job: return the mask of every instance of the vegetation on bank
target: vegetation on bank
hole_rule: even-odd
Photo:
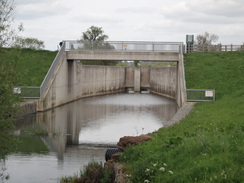
[[[220,52],[216,53],[194,53],[185,55],[185,63],[187,88],[216,89],[216,102],[197,103],[190,114],[180,123],[168,128],[162,128],[153,135],[153,140],[127,149],[123,154],[120,160],[125,166],[128,173],[131,175],[130,182],[153,182],[157,183],[166,182],[200,182],[204,183],[209,182],[224,182],[232,183],[243,182],[244,166],[244,137],[243,133],[244,127],[244,79],[243,75],[244,65],[244,52]]]
[[[115,181],[113,181],[115,177],[114,176],[114,172],[112,168],[108,166],[104,167],[103,166],[101,163],[95,162],[91,162],[85,167],[84,171],[81,171],[80,174],[68,177],[65,177],[61,178],[60,182],[63,183],[112,183]]]
[[[11,152],[15,145],[16,141],[16,139],[11,135],[10,134],[14,127],[13,123],[15,119],[14,120],[14,115],[17,112],[18,108],[15,104],[20,101],[18,97],[12,91],[13,86],[18,82],[19,74],[17,70],[18,66],[18,57],[17,54],[19,53],[14,50],[7,52],[4,49],[0,48],[0,59],[1,57],[0,66],[0,161],[5,158],[6,155]],[[2,177],[0,171],[0,181]]]

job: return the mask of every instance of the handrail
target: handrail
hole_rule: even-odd
[[[73,50],[85,50],[100,51],[98,50],[107,51],[126,51],[149,52],[175,52],[182,53],[183,43],[181,42],[160,42],[140,41],[81,41],[67,40],[65,41],[66,45],[66,48],[64,48],[68,51]]]
[[[54,60],[45,77],[40,87],[40,98],[43,98],[48,85],[51,79],[54,74],[54,72],[56,69],[56,68],[59,64],[61,60],[61,58],[63,54],[65,51],[65,43],[64,41],[59,51]]]

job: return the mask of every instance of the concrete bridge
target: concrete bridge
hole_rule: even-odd
[[[134,92],[140,92],[141,88],[146,88],[150,89],[150,92],[175,99],[180,108],[186,99],[185,90],[185,86],[184,67],[182,49],[184,44],[180,43],[150,42],[118,42],[88,43],[73,41],[64,41],[62,46],[47,74],[41,86],[40,93],[40,98],[36,104],[37,111],[44,111],[76,100],[85,97],[113,93],[124,92],[128,88],[134,88]],[[102,66],[92,66],[82,65],[82,60],[123,61],[145,61],[176,62],[175,66],[169,67],[150,67],[146,68],[134,67]]]

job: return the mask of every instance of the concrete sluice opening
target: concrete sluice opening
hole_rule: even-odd
[[[150,88],[148,88],[142,87],[144,88],[140,88],[140,92],[136,92],[138,93],[145,94],[149,94],[150,92]],[[135,87],[129,87],[125,89],[125,93],[127,93],[131,94],[135,93],[134,88]]]

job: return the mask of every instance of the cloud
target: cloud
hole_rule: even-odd
[[[108,15],[109,14],[102,14],[86,13],[80,13],[82,14],[78,14],[70,17],[69,20],[71,20],[75,22],[83,23],[98,24],[102,24],[107,23],[112,24],[121,23],[119,22],[123,21],[120,17]]]
[[[18,19],[38,19],[52,16],[59,15],[63,15],[70,10],[70,9],[71,8],[61,1],[51,1],[45,2],[45,0],[38,3],[34,1],[32,1],[36,3],[33,3],[28,0],[24,0],[23,4],[19,4],[16,8],[16,12]]]
[[[162,8],[162,14],[165,18],[174,19],[177,21],[181,21],[185,22],[207,24],[225,24],[240,23],[244,21],[243,17],[244,7],[241,2],[240,0],[203,0],[205,1],[199,0],[191,0],[191,1],[179,3],[175,5],[170,7]]]
[[[122,7],[124,8],[119,8],[114,11],[118,13],[122,16],[130,14],[149,14],[154,13],[155,9],[151,7],[138,7],[140,8],[136,7]]]
[[[244,10],[243,1],[242,2],[239,0],[206,0],[204,1],[199,0],[195,1],[192,1],[189,5],[190,10],[194,10],[200,12],[204,14],[208,14],[209,16],[213,16],[232,17],[240,17],[238,16],[243,15]]]

